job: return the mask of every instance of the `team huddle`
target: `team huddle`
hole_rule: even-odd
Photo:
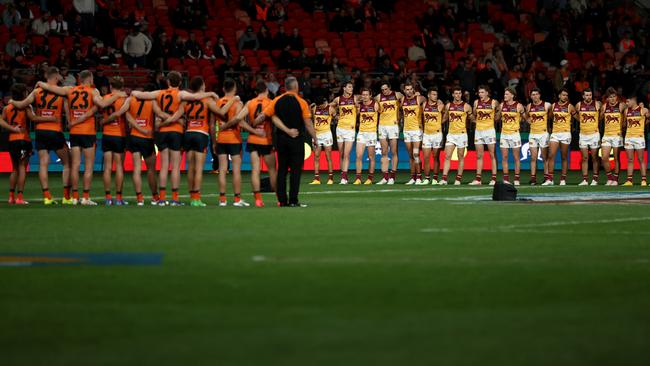
[[[34,124],[35,145],[39,159],[39,178],[46,206],[57,203],[49,191],[48,168],[51,151],[55,152],[62,164],[63,204],[97,205],[90,197],[96,146],[97,126],[101,126],[104,173],[105,205],[126,205],[122,193],[124,182],[124,157],[127,150],[133,154],[133,184],[138,205],[144,205],[142,174],[144,160],[152,204],[178,206],[182,151],[186,152],[188,185],[192,206],[205,206],[201,199],[203,168],[208,147],[217,155],[219,163],[219,206],[227,206],[226,183],[229,160],[232,166],[233,206],[250,206],[241,198],[242,130],[248,132],[246,147],[251,156],[251,184],[256,207],[265,206],[259,189],[262,161],[266,165],[274,189],[277,172],[272,136],[274,103],[263,80],[256,84],[257,96],[244,104],[237,95],[236,83],[228,78],[223,83],[224,97],[206,91],[202,77],[194,77],[189,84],[189,90],[180,90],[183,78],[177,71],[167,74],[168,89],[158,90],[152,84],[126,95],[122,78],[114,76],[110,81],[111,92],[103,97],[93,85],[93,74],[88,71],[80,72],[78,86],[58,86],[62,78],[56,67],[47,70],[45,82],[39,82],[30,94],[24,84],[13,84],[10,103],[2,112],[0,126],[9,131],[9,151],[13,168],[10,178],[9,204],[26,204],[23,194],[29,157],[33,153],[28,121]],[[615,164],[613,171],[608,163],[603,163],[608,185],[618,185],[619,150],[624,147],[628,157],[626,185],[632,185],[635,153],[640,165],[642,185],[646,185],[645,128],[650,112],[632,96],[622,103],[615,90],[609,88],[605,104],[594,100],[590,89],[584,90],[581,101],[574,106],[568,100],[568,91],[562,90],[554,104],[542,101],[539,88],[530,92],[531,103],[525,106],[518,102],[515,90],[506,88],[501,104],[490,97],[490,88],[480,85],[474,106],[464,102],[461,88],[453,88],[453,100],[445,104],[439,98],[435,87],[422,96],[408,82],[401,93],[392,91],[389,83],[382,84],[380,94],[375,96],[365,87],[358,96],[353,93],[353,83],[344,84],[342,95],[329,102],[323,97],[311,106],[314,131],[315,176],[311,184],[320,184],[320,154],[325,151],[328,171],[327,184],[333,184],[332,145],[332,123],[336,120],[336,140],[340,154],[341,184],[347,184],[352,148],[356,140],[356,166],[353,184],[374,184],[376,143],[380,142],[382,178],[375,184],[394,184],[398,161],[397,145],[401,130],[409,157],[411,178],[406,185],[447,184],[453,153],[459,158],[454,184],[461,185],[465,151],[468,145],[468,127],[473,126],[477,158],[476,176],[470,185],[482,185],[483,157],[486,149],[491,160],[491,186],[497,181],[496,128],[500,121],[501,133],[498,142],[501,150],[503,181],[510,183],[509,154],[514,157],[514,185],[520,185],[521,122],[530,124],[529,144],[532,157],[541,157],[544,176],[543,185],[554,185],[554,163],[557,152],[561,155],[562,169],[559,185],[566,185],[572,121],[577,120],[582,163],[583,185],[599,185],[599,148],[607,158],[614,152]],[[370,158],[366,180],[362,179],[363,155],[366,151]],[[531,165],[531,185],[537,184],[537,163]],[[78,194],[82,156],[84,160],[81,198]],[[156,147],[160,156],[160,170],[156,175]],[[69,132],[69,146],[63,134],[64,121]],[[440,181],[440,151],[445,154]],[[590,184],[588,168],[591,156],[593,170]],[[171,187],[171,197],[166,196],[168,183]],[[112,197],[113,174],[115,193]],[[96,122],[97,113],[103,117]]]
[[[347,184],[350,155],[356,134],[356,174],[353,184],[373,184],[375,168],[375,147],[378,138],[381,146],[381,170],[384,177],[375,184],[394,184],[398,160],[397,143],[401,128],[405,145],[409,155],[411,178],[406,185],[447,184],[452,154],[457,153],[458,167],[454,183],[460,186],[464,167],[465,151],[468,145],[468,128],[471,124],[475,131],[474,138],[477,160],[476,176],[470,185],[482,185],[483,157],[486,149],[491,160],[491,178],[489,184],[495,185],[497,178],[496,146],[498,142],[502,158],[503,181],[510,184],[509,154],[514,157],[514,185],[520,185],[520,150],[522,143],[520,132],[521,122],[530,124],[529,145],[532,158],[530,185],[538,184],[536,158],[541,157],[544,176],[541,186],[555,185],[554,163],[557,152],[561,155],[562,169],[559,185],[566,185],[569,146],[571,142],[572,121],[577,120],[580,133],[579,145],[582,155],[582,181],[579,185],[599,185],[599,148],[607,158],[614,152],[615,166],[612,171],[609,163],[603,164],[607,177],[607,185],[618,185],[619,163],[619,150],[624,147],[628,158],[626,186],[632,185],[635,152],[640,165],[642,185],[646,187],[645,138],[644,130],[649,116],[648,109],[639,104],[636,96],[630,96],[623,104],[614,89],[607,89],[607,100],[604,104],[594,100],[592,91],[588,88],[582,92],[583,99],[574,106],[568,101],[568,90],[561,90],[555,103],[543,102],[539,88],[532,89],[530,95],[531,103],[525,106],[517,101],[516,91],[510,87],[506,89],[501,103],[491,98],[488,86],[479,86],[477,99],[472,106],[464,101],[462,89],[453,88],[453,101],[446,104],[439,100],[437,88],[428,90],[426,97],[419,95],[411,84],[407,83],[402,92],[392,92],[388,83],[381,84],[381,94],[373,96],[369,89],[362,89],[360,95],[353,95],[353,83],[346,83],[342,94],[329,103],[323,98],[312,107],[317,138],[314,143],[315,159],[315,177],[311,184],[320,184],[320,154],[324,149],[328,166],[328,184],[334,184],[331,157],[333,138],[330,128],[333,118],[337,116],[336,138],[340,155],[341,179],[339,184]],[[362,159],[365,149],[370,157],[367,180],[362,179]],[[441,149],[445,154],[442,176],[439,181]],[[591,155],[593,172],[590,183],[588,168]],[[501,136],[497,142],[496,126],[501,123]],[[443,127],[448,123],[448,133],[443,138]],[[601,122],[604,126],[601,138]]]
[[[29,125],[30,119],[34,124],[35,145],[39,158],[39,176],[45,205],[57,204],[49,190],[48,173],[50,151],[54,151],[63,165],[63,204],[97,205],[90,197],[96,145],[97,125],[102,126],[103,178],[106,205],[126,205],[122,193],[124,182],[124,157],[127,150],[133,154],[133,184],[136,194],[137,205],[145,205],[141,177],[145,161],[152,205],[183,205],[179,200],[179,192],[182,150],[186,152],[188,183],[192,206],[205,206],[201,199],[203,168],[208,147],[217,153],[221,168],[219,178],[220,195],[219,206],[226,206],[226,174],[231,156],[235,207],[250,206],[241,197],[241,176],[242,130],[249,131],[247,149],[250,153],[253,170],[252,183],[256,207],[264,206],[260,192],[260,161],[264,158],[273,182],[276,167],[272,146],[270,117],[256,122],[255,117],[272,104],[265,83],[258,83],[258,96],[243,105],[237,94],[236,83],[229,79],[224,81],[224,96],[220,98],[214,93],[205,91],[205,83],[201,77],[192,78],[188,91],[179,89],[183,80],[179,72],[169,72],[167,79],[169,89],[156,90],[150,85],[127,94],[122,90],[124,82],[119,76],[110,80],[111,92],[103,97],[93,85],[93,74],[88,71],[80,72],[78,86],[58,86],[61,76],[57,68],[51,67],[46,74],[46,82],[39,82],[28,96],[25,84],[15,84],[12,88],[12,99],[3,111],[0,126],[9,131],[9,151],[13,168],[10,178],[9,204],[27,204],[23,197],[27,165],[32,152]],[[84,159],[81,199],[79,195],[80,169],[82,155]],[[67,121],[69,132],[69,147],[63,134],[63,121]],[[156,147],[160,156],[160,170],[156,175]],[[98,125],[94,116],[101,111],[102,117]],[[114,169],[115,197],[111,196]],[[171,185],[171,200],[167,195],[167,184]],[[218,137],[211,142],[210,136],[216,136],[218,128]]]

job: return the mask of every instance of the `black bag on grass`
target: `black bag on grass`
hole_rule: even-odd
[[[494,187],[492,199],[495,201],[515,201],[517,198],[517,190],[512,184],[501,182],[497,182]]]

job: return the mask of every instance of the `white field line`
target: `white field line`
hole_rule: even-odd
[[[447,228],[443,227],[423,228],[419,232],[428,233],[437,233],[466,232],[501,233],[519,233],[564,234],[574,234],[575,230],[541,230],[538,228],[598,224],[604,224],[630,222],[650,221],[650,216],[644,216],[640,217],[617,218],[607,219],[557,221],[533,224],[502,225],[493,227],[465,228]],[[638,232],[632,231],[610,230],[599,234],[610,235],[650,235],[650,231],[640,231]]]
[[[251,257],[251,261],[258,263],[283,263],[290,264],[295,263],[299,264],[304,263],[333,264],[400,264],[423,263],[448,263],[452,262],[470,264],[482,263],[503,264],[528,263],[542,263],[555,262],[563,260],[562,258],[521,258],[491,259],[464,257],[448,259],[440,258],[407,257],[401,258],[389,258],[345,257],[276,257],[260,255]],[[650,263],[650,259],[646,258],[630,258],[619,261],[624,263],[645,264]],[[570,260],[575,258],[566,258]]]

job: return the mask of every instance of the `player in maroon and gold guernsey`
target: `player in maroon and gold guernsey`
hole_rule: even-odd
[[[234,197],[233,207],[246,207],[251,206],[241,198],[241,184],[242,140],[240,123],[234,118],[242,110],[243,106],[237,94],[237,86],[235,80],[227,78],[223,84],[223,90],[226,95],[217,101],[218,105],[221,109],[228,103],[232,102],[227,114],[224,119],[219,118],[219,131],[217,136],[216,149],[219,161],[219,174],[218,178],[219,182],[219,206],[227,206],[227,201],[226,197],[227,181],[226,176],[228,169],[229,155],[232,163],[232,181]]]
[[[537,162],[540,157],[542,159],[544,176],[544,182],[550,179],[548,176],[548,146],[549,142],[548,125],[549,116],[551,111],[551,104],[541,100],[541,91],[537,88],[533,88],[530,93],[531,102],[526,108],[526,120],[530,126],[529,142],[530,156],[530,167],[531,171],[530,184],[535,186],[537,183],[536,175],[537,171]]]
[[[78,204],[78,192],[79,172],[82,154],[84,159],[83,194],[81,205],[97,205],[90,198],[90,190],[93,176],[96,142],[96,133],[95,114],[98,108],[104,108],[113,104],[118,98],[127,96],[123,93],[114,93],[111,98],[103,99],[98,91],[93,85],[93,75],[88,69],[79,73],[79,86],[68,86],[60,87],[40,82],[36,85],[46,91],[67,97],[66,111],[68,111],[68,126],[70,130],[71,162],[71,183],[73,195],[73,204]]]
[[[481,185],[482,181],[483,159],[485,148],[488,150],[491,163],[491,174],[490,185],[495,185],[497,176],[497,163],[495,149],[497,140],[496,139],[495,121],[500,119],[499,103],[495,100],[490,98],[490,90],[488,86],[481,84],[478,88],[479,99],[474,102],[475,130],[475,135],[474,140],[476,149],[477,163],[476,177],[469,185]]]
[[[9,145],[8,149],[12,164],[12,171],[9,181],[9,204],[16,204],[23,205],[28,203],[23,198],[23,193],[25,182],[27,168],[32,151],[31,139],[29,133],[29,121],[30,119],[36,122],[54,122],[57,120],[52,116],[48,117],[36,116],[33,112],[32,107],[28,106],[22,110],[11,104],[10,104],[3,109],[0,121],[0,126],[10,132],[8,137]],[[26,86],[21,83],[17,83],[11,86],[12,99],[17,100],[23,100],[26,96]]]
[[[404,96],[399,92],[392,92],[389,81],[383,81],[380,85],[381,93],[374,98],[379,104],[379,118],[378,137],[380,142],[382,155],[381,162],[381,166],[383,177],[377,184],[395,184],[395,174],[398,164],[399,115],[400,107]],[[389,159],[388,155],[389,147],[391,152],[391,158]]]
[[[27,98],[21,101],[9,101],[19,109],[23,109],[32,104],[38,117],[55,117],[55,122],[41,122],[35,121],[35,143],[39,158],[39,178],[44,197],[43,202],[47,205],[56,204],[49,191],[49,180],[48,174],[50,159],[50,151],[54,151],[63,166],[62,178],[63,184],[63,204],[72,204],[70,188],[70,151],[62,131],[62,126],[65,98],[55,94],[47,92],[40,88],[35,88]],[[51,85],[58,85],[61,78],[57,67],[49,67],[46,72],[46,82]]]
[[[504,100],[501,104],[501,109],[502,129],[500,139],[500,147],[502,158],[503,181],[509,183],[510,181],[509,176],[508,157],[510,152],[513,156],[515,168],[514,185],[516,186],[520,185],[520,149],[521,147],[520,124],[525,112],[523,105],[516,101],[516,91],[512,88],[506,88],[504,95]]]
[[[580,130],[580,138],[579,145],[582,156],[582,171],[583,179],[579,186],[584,186],[588,185],[588,159],[591,154],[593,172],[591,184],[593,186],[598,185],[599,161],[598,151],[600,146],[599,117],[599,113],[601,109],[601,102],[593,100],[593,94],[591,89],[588,88],[583,91],[583,100],[577,103],[576,108],[578,115]]]
[[[423,183],[428,184],[430,180],[432,185],[438,185],[438,175],[440,167],[439,154],[443,142],[442,128],[443,116],[445,107],[443,102],[438,99],[438,89],[434,87],[428,90],[428,99],[422,106],[423,110],[424,128],[422,145],[424,164],[424,178]],[[433,179],[430,178],[431,155],[433,155]]]
[[[319,173],[320,163],[320,154],[323,149],[326,157],[328,172],[328,179],[327,184],[333,184],[333,169],[331,155],[333,140],[331,129],[332,116],[335,112],[333,106],[329,104],[324,96],[317,98],[317,103],[311,106],[314,126],[316,133],[316,139],[313,143],[314,155],[314,180],[309,184],[314,185],[320,184],[320,177]]]
[[[249,132],[248,139],[246,145],[246,151],[250,153],[251,161],[251,181],[256,207],[264,207],[261,192],[261,181],[260,177],[261,169],[261,158],[267,166],[272,190],[275,191],[275,187],[277,175],[275,153],[274,153],[272,137],[272,123],[269,119],[265,119],[256,124],[256,119],[271,102],[271,100],[268,96],[269,91],[264,80],[259,80],[256,85],[257,96],[246,103],[237,118],[241,127]]]
[[[360,111],[359,132],[357,135],[356,160],[356,176],[353,184],[362,184],[361,176],[363,163],[363,152],[367,149],[369,162],[368,177],[363,184],[370,185],[373,183],[376,157],[375,152],[375,148],[377,141],[378,115],[379,106],[377,101],[372,99],[371,91],[367,88],[361,89],[361,102],[359,110]]]
[[[416,95],[414,86],[408,81],[404,87],[404,97],[402,102],[403,124],[403,130],[404,140],[409,157],[411,178],[405,185],[422,185],[422,180],[420,154],[420,150],[422,139],[422,105],[426,100],[425,96]]]
[[[102,147],[103,153],[103,163],[104,167],[103,178],[105,193],[105,204],[109,206],[114,204],[119,206],[127,204],[122,197],[122,193],[124,177],[124,160],[126,144],[126,123],[125,118],[121,116],[110,120],[109,117],[116,111],[121,109],[126,99],[125,97],[120,97],[110,106],[103,110],[103,118],[101,123],[103,127]],[[111,93],[104,96],[105,100],[111,98],[114,93],[121,92],[123,87],[124,82],[121,77],[117,76],[110,79]],[[115,181],[116,197],[113,202],[111,192],[111,179],[113,168],[115,164]]]
[[[358,96],[353,95],[354,84],[350,81],[344,83],[343,88],[343,94],[332,101],[330,105],[335,109],[335,113],[338,117],[336,132],[340,160],[341,178],[340,184],[347,184],[351,150],[355,140],[355,129],[357,122],[359,100]]]
[[[570,104],[568,97],[569,95],[568,90],[562,88],[558,95],[558,101],[552,105],[552,131],[550,139],[548,176],[548,180],[541,185],[545,186],[554,185],[554,178],[553,178],[556,153],[560,150],[562,163],[562,173],[560,181],[561,186],[566,185],[566,177],[568,169],[568,152],[571,141],[571,121],[576,112],[574,106]]]
[[[167,78],[168,89],[148,92],[135,91],[131,94],[138,99],[147,100],[156,100],[162,111],[172,117],[156,124],[155,140],[160,158],[160,169],[159,176],[160,198],[159,205],[179,205],[178,194],[178,189],[180,182],[180,173],[182,140],[185,126],[182,118],[184,114],[183,101],[195,101],[210,97],[219,98],[215,93],[199,93],[193,94],[180,89],[183,79],[179,72],[173,71],[168,73]],[[166,190],[167,182],[170,169],[171,169],[172,201],[167,201]]]
[[[460,185],[462,180],[462,175],[464,168],[464,156],[468,141],[467,130],[467,124],[468,120],[473,121],[473,116],[471,106],[462,99],[463,93],[461,87],[455,87],[452,92],[453,100],[446,105],[443,119],[443,123],[449,123],[449,128],[446,140],[445,149],[445,160],[443,168],[443,174],[440,185],[448,185],[447,176],[451,166],[451,159],[455,149],[458,159],[458,171],[455,180],[454,185]]]
[[[632,95],[627,98],[626,104],[627,108],[625,114],[626,133],[625,134],[625,148],[627,155],[627,179],[623,186],[633,186],[634,156],[636,151],[638,161],[640,165],[641,177],[641,186],[647,186],[646,172],[647,168],[647,164],[645,160],[645,128],[650,120],[650,111],[646,108],[638,104],[638,96]]]
[[[623,139],[622,135],[625,110],[625,103],[621,102],[615,89],[610,87],[606,92],[607,102],[602,106],[600,116],[604,126],[603,136],[601,140],[601,155],[604,167],[608,180],[606,185],[618,185],[618,179],[620,168],[620,149],[623,145]],[[614,172],[612,173],[610,162],[610,152],[613,152],[614,161]]]

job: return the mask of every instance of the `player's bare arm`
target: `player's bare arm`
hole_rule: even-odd
[[[62,87],[45,83],[41,81],[37,82],[37,87],[42,89],[48,92],[56,94],[60,96],[67,96],[72,87],[68,86],[66,86]]]
[[[128,111],[132,97],[128,97],[123,104],[121,108],[110,115],[106,118],[102,120],[102,124],[106,124],[110,123],[116,119],[123,115]]]
[[[28,106],[25,110],[29,119],[38,124],[38,123],[47,122],[56,122],[57,118],[53,116],[45,117],[35,115],[32,108]]]
[[[147,92],[135,90],[131,92],[131,96],[139,100],[153,100],[158,98],[160,94],[161,90],[155,91],[151,91]]]
[[[16,101],[12,99],[9,100],[9,103],[13,104],[14,106],[15,107],[19,109],[23,109],[35,102],[35,96],[37,91],[36,87],[26,98],[20,101]]]
[[[231,107],[236,100],[236,115],[237,114],[244,108],[242,108],[242,104],[239,100],[239,96],[238,98],[237,96],[235,101],[235,98],[231,98],[228,102],[227,104],[220,108],[219,113],[219,114],[223,116],[227,116],[228,111]],[[222,129],[227,129],[232,127],[238,124],[240,122],[233,120],[228,121],[222,125],[221,126]]]
[[[18,126],[13,126],[7,123],[6,120],[6,107],[4,108],[2,112],[2,116],[0,119],[0,127],[15,133],[19,133],[22,132],[21,128]]]
[[[78,118],[73,120],[69,122],[69,127],[72,127],[81,123],[93,116],[94,116],[98,109],[97,105],[92,107],[92,108],[88,110],[82,115]]]
[[[216,93],[212,92],[198,92],[194,93],[187,91],[184,90],[179,92],[179,96],[182,101],[199,101],[203,99],[208,98],[218,99],[219,97]]]
[[[177,110],[174,114],[170,116],[161,122],[158,126],[159,127],[165,126],[175,122],[179,121],[184,114],[185,106],[186,102],[181,102]]]
[[[131,127],[132,128],[136,130],[145,135],[148,135],[150,131],[143,128],[138,125],[135,119],[131,114],[132,113],[128,112],[125,115],[127,121]]]
[[[117,92],[115,93],[110,97],[105,99],[101,97],[99,90],[95,89],[93,92],[93,103],[100,108],[105,108],[110,106],[113,105],[116,100],[120,98],[127,97],[127,94],[122,91]]]

